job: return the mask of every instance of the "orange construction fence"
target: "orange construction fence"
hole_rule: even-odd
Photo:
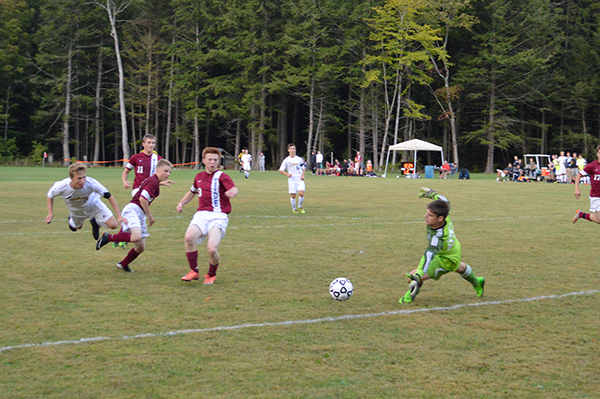
[[[126,159],[118,159],[120,160],[102,161],[89,161],[77,160],[76,162],[87,164],[95,164],[116,163],[127,162],[130,160]],[[176,166],[180,166],[193,165],[201,163],[202,162],[189,162],[187,163],[173,164],[174,168]],[[63,159],[64,162],[71,162],[71,159]]]

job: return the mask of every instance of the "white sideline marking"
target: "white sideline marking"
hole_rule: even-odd
[[[160,333],[148,333],[129,336],[113,337],[100,337],[84,338],[77,340],[68,340],[38,343],[32,343],[10,346],[0,347],[0,352],[16,349],[36,347],[43,347],[67,344],[77,344],[97,341],[128,340],[142,338],[160,337],[196,333],[235,330],[250,328],[311,324],[325,322],[331,322],[372,317],[403,315],[439,311],[446,311],[472,307],[499,305],[514,303],[531,302],[550,299],[558,299],[573,296],[592,295],[600,292],[600,290],[589,290],[587,291],[580,291],[557,295],[550,295],[527,298],[453,305],[454,306],[414,309],[410,309],[363,314],[300,320],[291,320],[278,322],[256,323],[252,323],[230,326],[223,326],[207,328],[182,330]]]

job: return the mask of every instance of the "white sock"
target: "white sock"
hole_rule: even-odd
[[[295,198],[291,198],[290,196],[290,200],[292,207],[292,209],[295,210],[296,208],[296,202]]]
[[[298,207],[301,208],[303,207],[304,196],[300,196],[298,200]]]

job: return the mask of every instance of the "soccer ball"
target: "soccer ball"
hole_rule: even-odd
[[[340,301],[344,301],[348,299],[352,296],[353,292],[353,286],[349,279],[342,277],[338,277],[332,281],[329,287],[329,291],[333,299]]]

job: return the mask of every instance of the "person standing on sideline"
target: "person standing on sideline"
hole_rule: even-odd
[[[209,258],[209,264],[208,273],[204,275],[204,284],[211,284],[215,282],[217,270],[220,263],[220,255],[218,251],[219,244],[225,236],[229,220],[228,215],[231,211],[230,199],[238,195],[238,190],[230,177],[219,169],[221,153],[216,147],[207,147],[203,150],[202,157],[206,170],[197,174],[189,191],[185,194],[176,207],[177,212],[182,213],[183,207],[193,199],[195,195],[199,194],[199,206],[191,221],[185,234],[185,249],[190,271],[180,279],[187,282],[199,279],[198,264],[198,253],[197,246],[207,237],[207,250]]]
[[[315,174],[317,171],[317,159],[315,154],[314,151],[312,151],[310,157],[310,167],[312,171],[312,175],[316,175]]]
[[[323,173],[323,162],[324,158],[323,154],[319,151],[317,151],[316,158],[316,169],[317,175],[322,175]]]
[[[264,153],[260,153],[259,160],[259,168],[260,172],[264,172],[266,171],[265,166],[265,157]]]
[[[590,213],[585,213],[578,209],[573,217],[572,222],[574,223],[581,218],[600,224],[600,214],[598,213],[600,210],[600,144],[596,147],[598,159],[586,165],[575,177],[575,198],[579,199],[581,195],[580,188],[579,188],[582,177],[589,176],[591,187],[589,196],[590,202]]]
[[[483,296],[485,280],[483,277],[476,277],[471,267],[461,260],[461,245],[454,233],[452,222],[449,216],[450,204],[448,200],[431,189],[423,187],[419,197],[434,200],[427,205],[425,220],[429,244],[417,268],[406,274],[409,280],[409,289],[399,301],[401,303],[411,303],[419,292],[423,282],[429,279],[439,280],[441,276],[450,272],[456,272],[472,285],[478,297]]]
[[[296,155],[296,148],[295,144],[291,143],[287,147],[289,156],[284,159],[279,169],[280,173],[288,177],[288,190],[291,198],[290,199],[293,213],[305,213],[303,206],[305,191],[305,171],[306,165],[303,159]],[[298,194],[298,204],[296,207],[296,194]]]
[[[113,229],[118,228],[120,222],[128,222],[121,214],[117,201],[105,187],[95,179],[86,176],[87,168],[84,163],[74,163],[68,167],[69,177],[54,183],[47,194],[47,200],[48,214],[45,220],[47,224],[51,223],[54,215],[53,208],[54,198],[58,196],[62,197],[69,211],[68,226],[71,231],[75,232],[82,227],[85,220],[89,219],[92,226],[92,232],[94,239],[98,240],[100,225]],[[117,217],[116,219],[106,205],[102,202],[101,197],[107,199],[113,208]]]
[[[241,158],[242,163],[242,167],[244,171],[245,178],[248,179],[251,168],[251,165],[252,157],[249,153],[247,149],[243,149],[243,154]]]
[[[127,220],[122,229],[119,233],[115,234],[104,233],[99,239],[96,244],[96,249],[99,250],[109,242],[133,242],[134,246],[123,259],[115,267],[126,272],[134,272],[129,267],[130,263],[134,261],[145,249],[145,238],[149,236],[148,227],[154,225],[155,219],[150,210],[150,206],[153,202],[160,194],[160,183],[167,181],[171,173],[173,166],[168,160],[162,159],[157,162],[155,174],[143,181],[131,202],[124,207],[123,211],[123,215]]]

